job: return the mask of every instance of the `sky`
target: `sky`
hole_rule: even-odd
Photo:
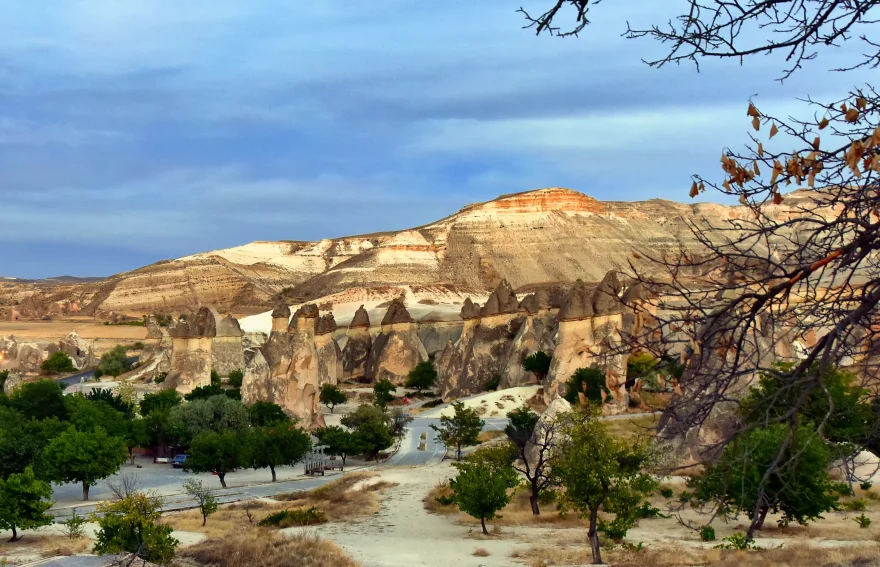
[[[801,115],[810,110],[796,97],[837,98],[874,72],[835,74],[828,72],[845,49],[808,64],[808,69],[781,84],[776,80],[784,63],[777,57],[761,57],[744,62],[718,61],[653,69],[641,62],[663,52],[653,41],[622,39],[627,20],[635,27],[669,20],[682,0],[605,2],[592,9],[593,24],[578,38],[537,37],[524,28],[518,2],[503,0],[420,2],[413,0],[342,1],[138,0],[46,0],[39,2],[0,0],[0,229],[0,276],[35,278],[63,275],[106,276],[165,259],[262,240],[310,240],[416,226],[447,216],[465,205],[508,193],[553,186],[570,187],[601,200],[688,199],[691,174],[719,174],[718,159],[723,147],[739,147],[747,138],[749,96],[766,112]],[[524,2],[536,11],[549,0]]]

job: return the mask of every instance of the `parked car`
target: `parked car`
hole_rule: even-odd
[[[182,468],[188,456],[187,454],[179,454],[174,457],[172,463],[173,468]]]

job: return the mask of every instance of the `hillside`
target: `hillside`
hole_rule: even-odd
[[[92,315],[113,312],[138,313],[191,310],[201,304],[211,304],[224,311],[253,314],[271,306],[281,292],[291,302],[311,301],[356,287],[392,291],[395,286],[442,286],[446,289],[488,290],[504,277],[516,288],[578,279],[597,282],[609,269],[625,267],[630,261],[647,268],[646,261],[634,252],[679,254],[681,247],[698,253],[699,245],[688,227],[688,222],[716,226],[743,215],[743,208],[709,204],[686,205],[664,200],[636,202],[602,202],[570,189],[550,188],[502,196],[489,202],[471,205],[432,224],[400,231],[305,242],[295,241],[261,242],[164,261],[95,282],[80,283],[64,281],[55,285],[0,281],[0,305],[25,317],[37,317],[50,311],[79,312]]]

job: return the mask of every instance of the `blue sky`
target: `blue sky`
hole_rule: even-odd
[[[500,0],[429,2],[382,0],[372,2],[195,0],[176,2],[129,0],[47,0],[39,2],[1,2],[0,38],[0,276],[110,275],[163,259],[260,240],[308,240],[419,225],[445,216],[465,205],[507,193],[549,186],[568,186],[603,200],[637,200],[659,197],[686,201],[690,174],[717,172],[721,148],[743,143],[747,130],[746,103],[753,94],[761,110],[804,114],[795,96],[836,97],[872,72],[844,76],[826,72],[845,51],[820,59],[782,85],[775,81],[783,64],[776,57],[704,64],[700,73],[688,65],[654,70],[640,62],[662,49],[648,40],[621,39],[627,19],[637,26],[668,20],[679,2],[604,2],[593,9],[592,24],[580,38],[537,37],[522,28],[518,4]]]

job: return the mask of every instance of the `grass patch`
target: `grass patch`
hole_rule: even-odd
[[[473,556],[478,557],[487,557],[491,555],[489,551],[484,548],[477,548],[472,554]]]
[[[377,495],[397,484],[379,480],[375,474],[369,473],[350,473],[337,480],[333,481],[311,491],[299,492],[276,495],[274,499],[283,502],[295,503],[298,509],[316,508],[325,514],[328,521],[345,521],[363,518],[379,511],[379,500]]]
[[[613,436],[620,439],[627,439],[642,438],[646,439],[653,438],[656,434],[656,427],[660,418],[660,414],[651,414],[653,415],[642,416],[626,419],[619,419],[607,420],[604,422],[607,427],[609,433]]]
[[[246,531],[228,534],[225,538],[207,540],[199,544],[180,550],[177,555],[201,565],[219,567],[359,567],[359,564],[332,542],[307,534],[284,535],[270,531],[254,529]]]
[[[504,431],[496,430],[490,430],[488,431],[483,431],[479,434],[478,439],[478,443],[487,443],[494,440],[505,436],[506,435]]]
[[[299,526],[305,526],[326,523],[327,519],[323,512],[322,512],[315,507],[290,510],[286,509],[268,515],[259,522],[258,526],[271,526],[281,528],[285,528]]]

